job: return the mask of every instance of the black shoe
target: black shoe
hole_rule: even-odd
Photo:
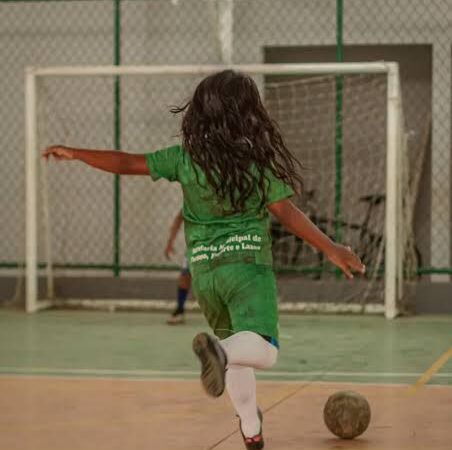
[[[263,415],[260,409],[258,407],[258,416],[260,420],[261,424],[260,430],[258,434],[252,437],[245,437],[241,428],[241,420],[240,423],[240,430],[247,450],[260,450],[264,448],[264,442],[262,430],[263,416]]]
[[[206,333],[200,333],[194,337],[192,345],[194,352],[201,362],[201,381],[206,392],[213,397],[218,397],[224,392],[225,386],[225,374],[227,363],[227,358],[223,349],[215,338]]]

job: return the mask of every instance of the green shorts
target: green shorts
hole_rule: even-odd
[[[203,313],[216,336],[222,339],[240,331],[250,331],[278,340],[278,322],[277,291],[275,278],[272,267],[263,265],[234,263],[221,265],[205,271],[193,271],[192,289]]]

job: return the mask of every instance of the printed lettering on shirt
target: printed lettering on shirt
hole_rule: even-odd
[[[262,247],[261,248],[262,237],[256,234],[252,235],[253,234],[237,235],[239,234],[228,237],[224,243],[217,245],[200,245],[193,247],[190,261],[194,263],[202,261],[206,261],[213,260],[226,254],[245,251],[260,251]]]

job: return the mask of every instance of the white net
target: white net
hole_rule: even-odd
[[[386,137],[386,75],[354,75],[345,77],[323,76],[306,78],[293,81],[272,81],[266,85],[266,103],[272,115],[279,124],[289,147],[304,165],[304,195],[296,199],[299,205],[323,231],[333,238],[349,245],[357,252],[368,268],[366,283],[356,282],[352,290],[349,283],[343,283],[332,266],[327,263],[321,254],[282,230],[278,224],[274,225],[274,250],[276,266],[288,270],[298,270],[323,285],[322,293],[317,289],[308,289],[304,296],[315,300],[321,296],[330,301],[346,300],[362,302],[383,300],[383,239],[385,219]]]
[[[326,234],[354,248],[368,267],[367,276],[350,284],[318,253],[301,240],[290,235],[276,223],[272,224],[275,268],[283,274],[281,288],[282,301],[288,295],[292,278],[296,276],[299,299],[306,303],[352,303],[363,309],[368,304],[384,304],[384,243],[385,213],[387,76],[381,75],[328,75],[303,77],[257,76],[267,108],[280,127],[288,146],[304,165],[304,193],[294,200]],[[45,216],[42,201],[39,210],[39,260],[44,267],[50,261],[54,277],[70,274],[94,276],[100,272],[110,274],[119,269],[123,277],[138,271],[145,276],[153,269],[173,269],[178,265],[165,259],[163,252],[171,221],[181,206],[181,194],[178,185],[164,182],[153,183],[145,177],[120,177],[120,192],[115,189],[113,176],[89,169],[77,162],[53,163],[40,175],[40,190],[49,206]],[[123,150],[141,153],[155,150],[178,142],[179,118],[171,116],[169,108],[187,101],[201,77],[197,75],[120,75],[120,96],[115,104],[115,76],[45,76],[38,80],[38,149],[57,143],[84,148],[112,148],[118,140]],[[176,262],[182,259],[184,251],[183,238],[179,237]],[[45,254],[46,229],[50,237],[51,262]],[[47,189],[42,175],[47,172]]]

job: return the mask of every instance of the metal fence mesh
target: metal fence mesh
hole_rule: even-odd
[[[415,227],[417,243],[422,252],[423,272],[429,272],[428,268],[447,269],[450,274],[452,245],[451,238],[451,138],[451,83],[452,1],[446,0],[388,1],[351,0],[346,2],[344,18],[344,39],[347,44],[361,44],[370,42],[374,45],[427,45],[420,59],[414,59],[418,67],[414,76],[407,73],[410,68],[409,61],[401,55],[402,85],[406,123],[409,134],[409,145],[412,164],[417,200],[415,216]]]

